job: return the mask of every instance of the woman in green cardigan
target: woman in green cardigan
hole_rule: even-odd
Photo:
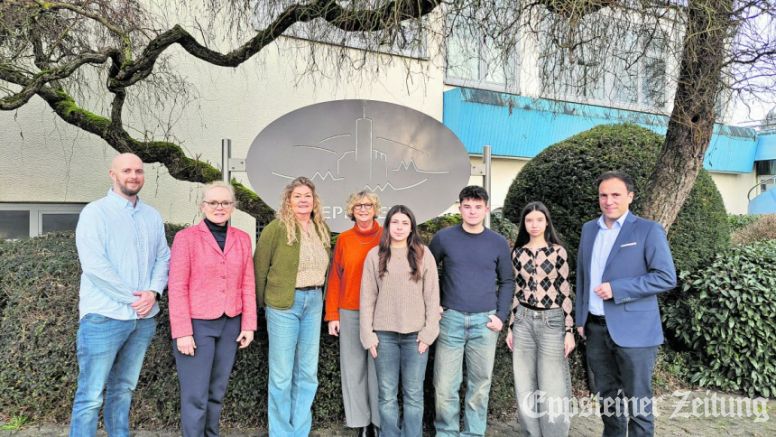
[[[330,234],[321,212],[321,203],[315,191],[315,186],[308,178],[298,177],[285,187],[277,217],[264,228],[259,239],[254,257],[258,306],[265,306],[269,344],[268,420],[269,435],[307,436],[310,431],[312,420],[311,408],[318,384],[317,375],[321,321],[323,305],[322,290],[329,262],[330,248]]]

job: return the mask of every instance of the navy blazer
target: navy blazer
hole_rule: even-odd
[[[604,301],[605,316],[609,333],[615,343],[622,347],[645,347],[661,345],[664,339],[656,294],[672,290],[676,285],[676,273],[665,231],[659,223],[641,218],[629,212],[607,259],[601,282],[610,282],[613,298]],[[590,272],[592,251],[599,227],[596,219],[583,224],[577,260],[576,281],[576,326],[584,326],[588,315],[589,296],[592,291],[590,282]]]

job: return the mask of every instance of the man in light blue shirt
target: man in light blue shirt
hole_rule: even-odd
[[[606,172],[598,178],[599,206],[602,212],[601,218],[583,224],[577,263],[577,281],[576,320],[579,334],[586,339],[586,358],[593,377],[593,388],[599,400],[605,437],[623,436],[638,437],[654,435],[654,420],[651,382],[658,346],[664,341],[657,298],[657,294],[672,290],[676,284],[676,274],[665,231],[659,223],[638,217],[628,210],[634,196],[634,185],[630,176],[621,172]]]
[[[105,399],[104,418],[105,429],[110,436],[129,436],[129,412],[133,391],[137,383],[145,353],[155,333],[156,323],[154,316],[159,312],[158,297],[166,287],[170,254],[165,238],[163,222],[158,212],[141,201],[137,195],[144,183],[143,163],[137,155],[127,153],[115,156],[109,174],[113,182],[107,196],[88,204],[81,212],[76,230],[76,243],[82,270],[79,305],[80,319],[77,337],[77,353],[79,368],[78,385],[73,405],[70,433],[71,437],[95,436],[99,411]]]

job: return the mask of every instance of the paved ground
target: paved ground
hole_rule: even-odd
[[[714,392],[697,391],[699,392],[684,392],[662,397],[657,402],[656,436],[685,436],[746,436],[769,437],[776,436],[776,401],[753,401]],[[602,429],[600,418],[593,414],[586,414],[589,410],[587,403],[580,403],[578,413],[572,419],[570,436],[596,436],[601,434]],[[31,424],[18,431],[0,431],[0,437],[58,437],[67,435],[67,428],[62,426]],[[499,437],[519,435],[520,427],[516,422],[510,423],[489,423],[488,436]],[[341,437],[356,435],[353,431],[342,428],[316,430],[310,435],[316,437]],[[251,437],[267,435],[265,431],[254,429],[245,430],[224,430],[221,434],[225,437]],[[134,437],[174,437],[179,435],[177,431],[136,431]],[[100,432],[101,437],[107,434]]]

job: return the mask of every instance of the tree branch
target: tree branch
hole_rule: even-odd
[[[100,137],[120,153],[134,153],[147,163],[162,163],[172,177],[178,180],[203,183],[222,179],[222,172],[205,162],[187,157],[181,147],[171,142],[161,141],[140,141],[133,138],[123,129],[120,119],[116,121],[90,112],[78,106],[73,98],[62,88],[44,86],[36,93],[45,100],[58,116],[68,123]],[[232,181],[241,209],[256,218],[258,224],[267,224],[274,216],[274,211],[270,208],[254,193],[238,182]],[[123,103],[123,93],[117,93],[112,104],[112,115],[120,114]]]
[[[95,21],[99,23],[119,38],[124,48],[124,53],[129,59],[131,56],[131,42],[128,33],[103,16],[72,4],[66,3],[54,2],[42,0],[31,0],[43,10],[49,10],[53,11],[60,10],[67,10]]]
[[[193,56],[217,66],[230,67],[237,67],[277,39],[292,25],[298,22],[308,22],[320,17],[334,26],[347,31],[376,31],[402,20],[421,17],[429,13],[442,3],[442,0],[398,0],[387,3],[374,10],[360,10],[350,11],[343,8],[334,0],[319,0],[305,5],[295,4],[287,8],[269,25],[241,46],[225,54],[211,49],[201,44],[187,31],[178,25],[151,40],[142,54],[135,63],[127,66],[113,78],[114,86],[129,86],[145,78],[150,74],[157,59],[167,48],[176,43]]]
[[[0,79],[19,85],[23,86],[22,90],[17,93],[4,97],[0,101],[0,110],[11,110],[19,108],[28,102],[30,98],[36,94],[43,86],[52,81],[60,80],[69,76],[84,64],[91,63],[104,63],[110,56],[106,53],[84,53],[77,58],[66,64],[54,70],[45,70],[31,77],[27,77],[24,73],[6,64],[0,64]]]

